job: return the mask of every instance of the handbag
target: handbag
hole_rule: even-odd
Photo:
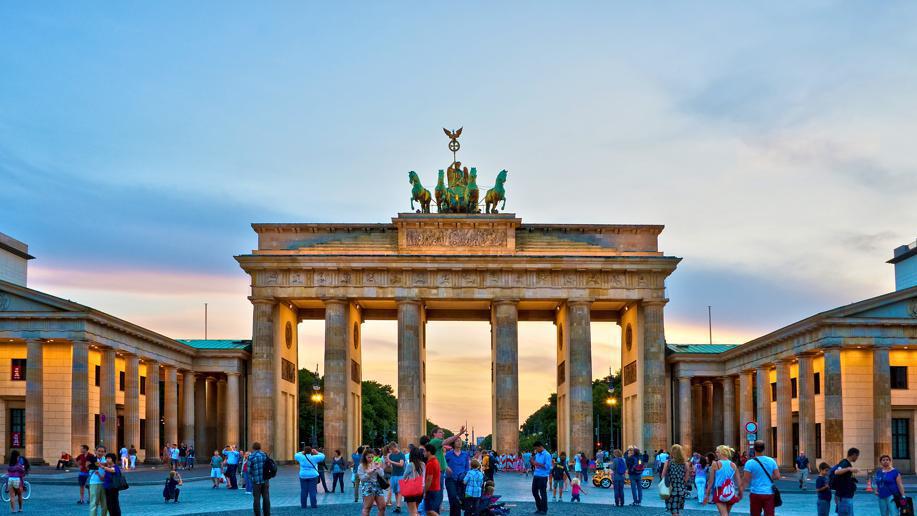
[[[771,483],[774,500],[774,507],[778,507],[782,506],[782,497],[780,491],[774,483],[769,472],[766,470],[760,460],[756,457],[752,459],[757,462]]]
[[[418,497],[423,495],[424,487],[424,476],[416,474],[412,477],[399,479],[400,494],[405,497]]]
[[[129,485],[124,477],[123,473],[119,471],[114,477],[112,483],[113,483],[113,487],[119,491],[123,491],[128,489]]]
[[[659,483],[658,487],[659,495],[662,500],[667,500],[671,495],[671,490],[667,483],[665,479]]]
[[[388,479],[386,479],[385,475],[381,473],[377,473],[376,478],[377,476],[377,484],[380,489],[384,490],[389,489],[390,483]]]

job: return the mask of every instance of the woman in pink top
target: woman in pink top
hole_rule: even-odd
[[[8,478],[7,485],[10,501],[10,512],[21,512],[23,507],[23,480],[26,474],[25,460],[21,458],[18,449],[11,452],[7,474]],[[16,509],[16,503],[18,499],[18,511]]]

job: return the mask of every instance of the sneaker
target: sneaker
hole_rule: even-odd
[[[393,512],[396,513],[401,513],[401,511],[400,507],[396,507]]]

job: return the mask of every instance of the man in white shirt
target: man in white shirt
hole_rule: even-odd
[[[772,458],[764,455],[765,445],[763,441],[759,440],[754,443],[755,455],[747,461],[744,467],[744,489],[749,492],[750,516],[759,516],[763,510],[765,516],[774,516],[775,506],[775,499],[773,490],[774,482],[780,478],[780,473],[776,461]]]

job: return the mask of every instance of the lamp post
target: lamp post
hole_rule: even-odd
[[[318,364],[316,368],[313,385],[312,384],[313,393],[311,396],[311,400],[314,404],[313,416],[312,439],[312,447],[318,447],[316,428],[317,426],[317,414],[319,405],[322,401],[323,397],[320,391],[321,387],[318,382]]]
[[[606,403],[609,407],[610,425],[610,446],[612,450],[616,449],[616,442],[614,429],[613,412],[614,408],[617,403],[617,399],[614,397],[610,397],[606,399]]]

